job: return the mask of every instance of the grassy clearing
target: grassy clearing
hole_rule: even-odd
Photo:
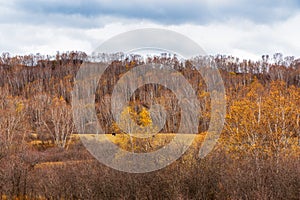
[[[143,153],[152,152],[164,147],[166,145],[170,143],[174,138],[177,135],[173,133],[158,133],[154,137],[144,138],[137,138],[131,137],[127,134],[116,134],[118,135],[107,134],[99,136],[96,134],[88,134],[80,135],[76,134],[72,135],[72,139],[70,145],[75,145],[79,143],[81,136],[85,139],[92,140],[97,140],[99,144],[107,142],[111,142],[117,145],[122,149],[131,152],[133,147],[134,153]],[[90,159],[86,159],[88,160],[82,159],[84,160],[77,160],[55,161],[49,161],[40,163],[35,166],[37,168],[54,167],[84,163],[94,162],[96,160]],[[188,138],[195,136],[191,149],[197,149],[201,144],[205,138],[205,134],[199,134],[195,135],[191,134],[181,134],[181,136]],[[36,145],[42,145],[42,141],[32,141],[31,144]]]
[[[141,153],[149,152],[157,150],[164,147],[164,146],[168,144],[174,139],[177,134],[171,133],[160,133],[153,136],[152,136],[148,138],[144,138],[130,137],[130,135],[126,134],[118,134],[114,135],[110,134],[100,135],[92,134],[76,135],[72,136],[79,139],[81,137],[88,140],[95,140],[98,142],[111,142],[117,145],[121,148],[127,151],[132,151],[133,148],[134,152]],[[205,137],[205,134],[199,134],[195,135],[191,134],[178,134],[182,137],[179,140],[179,142],[183,142],[187,139],[195,136],[194,141],[192,146],[196,146],[200,145],[203,141]]]

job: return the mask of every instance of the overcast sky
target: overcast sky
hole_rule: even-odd
[[[300,57],[300,0],[172,0],[69,0],[0,0],[0,52],[9,52],[13,54],[27,54],[31,53],[54,54],[58,51],[79,50],[89,53],[105,40],[120,33],[139,28],[164,28],[182,33],[195,41],[209,54],[225,54],[237,56],[243,58],[260,59],[262,54],[272,55],[277,52]]]

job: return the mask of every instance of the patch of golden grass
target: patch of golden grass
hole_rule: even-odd
[[[45,148],[54,147],[54,145],[51,140],[45,141],[39,140],[35,139],[37,140],[33,140],[29,142],[30,145],[34,147],[43,147]]]
[[[111,142],[117,145],[122,149],[131,152],[132,150],[137,153],[141,153],[152,152],[161,148],[170,143],[174,138],[177,135],[173,133],[158,133],[154,137],[144,138],[137,138],[131,137],[127,134],[118,134],[114,136],[111,134],[106,134],[99,137],[95,134],[86,134],[82,135],[74,134],[72,137],[72,141],[76,141],[80,140],[80,137],[84,137],[85,139],[92,140],[96,140],[101,143],[107,142]],[[36,165],[35,168],[59,167],[62,167],[66,165],[72,164],[76,164],[84,162],[93,162],[96,160],[73,160],[69,161],[45,162]],[[193,151],[199,148],[205,137],[205,133],[201,134],[194,135],[190,134],[181,134],[187,137],[195,137],[191,146]],[[39,145],[42,141],[31,141]]]
[[[40,163],[35,166],[36,169],[40,168],[55,167],[63,166],[68,165],[83,163],[87,163],[94,162],[94,160],[70,160],[68,161],[64,161],[48,162],[44,162]]]
[[[98,136],[94,134],[74,135],[73,137],[82,137],[87,140],[95,140],[98,142],[111,142],[117,145],[121,148],[127,151],[133,151],[137,153],[142,153],[155,151],[163,147],[168,144],[173,140],[176,135],[177,134],[171,133],[159,133],[154,136],[150,136],[149,138],[139,138],[131,136],[128,134],[116,134],[115,136],[111,134],[107,134]],[[206,134],[198,134],[194,135],[190,134],[180,134],[186,136],[186,138],[195,136],[192,146],[197,146],[203,142],[205,135]],[[185,137],[182,137],[182,140],[185,140]]]

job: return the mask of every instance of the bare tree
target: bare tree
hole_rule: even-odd
[[[46,113],[43,117],[43,123],[46,128],[51,135],[52,138],[55,145],[62,148],[66,148],[68,147],[68,143],[74,131],[74,123],[73,121],[71,108],[62,97],[60,98],[56,98],[56,97],[52,100],[52,104],[48,109]]]

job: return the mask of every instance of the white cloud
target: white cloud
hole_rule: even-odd
[[[0,25],[1,30],[5,30],[0,33],[0,37],[5,39],[1,41],[0,48],[3,51],[8,51],[16,54],[37,53],[46,53],[53,54],[58,50],[62,51],[73,50],[78,50],[85,51],[89,53],[105,40],[120,33],[138,28],[154,27],[159,28],[165,28],[179,32],[189,37],[198,43],[209,54],[228,54],[245,58],[259,59],[262,54],[272,54],[280,51],[286,55],[294,55],[300,58],[300,42],[298,39],[300,32],[297,26],[300,21],[300,14],[284,22],[268,26],[266,25],[257,25],[248,21],[231,21],[219,24],[217,23],[205,26],[195,25],[180,25],[164,26],[150,22],[144,21],[137,23],[137,21],[130,23],[112,23],[99,28],[86,29],[62,27],[58,28],[53,26],[41,25],[37,26],[25,25]]]
[[[281,52],[285,55],[293,55],[300,58],[300,41],[298,38],[300,34],[300,30],[298,26],[300,23],[300,13],[285,21],[268,25],[256,24],[252,22],[241,19],[230,20],[230,21],[223,23],[216,23],[205,26],[186,25],[176,26],[171,26],[171,29],[182,33],[190,37],[200,44],[209,54],[229,54],[243,58],[260,59],[262,54],[267,54],[271,55],[277,52]]]

